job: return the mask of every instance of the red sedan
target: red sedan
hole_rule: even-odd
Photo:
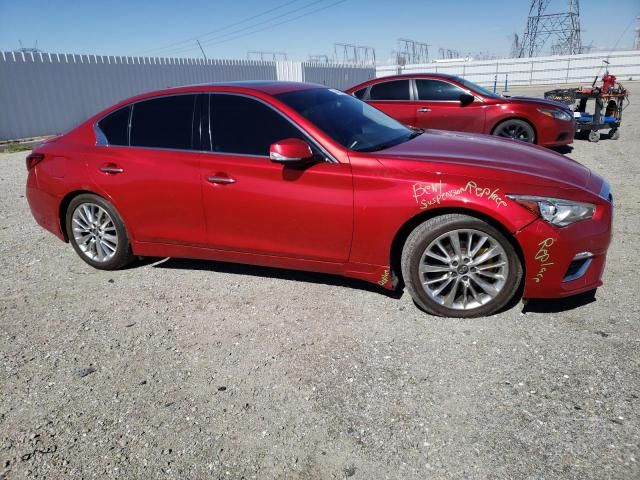
[[[350,88],[347,92],[372,105],[406,125],[411,127],[437,129],[490,134],[515,139],[548,147],[571,144],[575,135],[575,124],[573,112],[561,103],[538,98],[522,97],[504,97],[459,77],[440,74],[417,74],[393,76],[375,79]]]
[[[84,261],[96,268],[110,270],[126,266],[138,256],[191,257],[339,274],[372,282],[391,290],[405,284],[417,304],[429,313],[454,317],[482,316],[500,310],[516,295],[523,281],[525,298],[558,298],[594,289],[600,285],[611,231],[612,205],[607,182],[578,163],[553,152],[508,140],[479,135],[409,129],[376,109],[345,93],[311,84],[268,82],[248,82],[176,88],[138,96],[101,112],[68,133],[44,144],[27,157],[27,197],[36,222],[70,244]]]

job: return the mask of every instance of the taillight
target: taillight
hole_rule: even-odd
[[[40,153],[30,153],[26,158],[26,168],[29,170],[33,168],[34,167],[45,158],[44,154]]]

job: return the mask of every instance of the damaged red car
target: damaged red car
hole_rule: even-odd
[[[410,129],[353,96],[317,85],[279,82],[246,82],[173,88],[143,95],[122,102],[92,117],[73,130],[38,147],[27,158],[27,196],[35,221],[73,247],[81,259],[95,268],[110,270],[124,267],[140,256],[198,258],[330,273],[365,280],[388,290],[406,287],[417,305],[428,313],[452,317],[471,317],[491,314],[504,308],[517,294],[529,298],[559,298],[600,287],[611,232],[612,199],[607,182],[577,162],[553,152],[516,141],[481,135]]]

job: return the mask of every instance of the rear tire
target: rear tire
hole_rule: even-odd
[[[513,245],[501,232],[486,222],[471,216],[459,214],[447,214],[430,219],[418,226],[407,238],[402,252],[401,267],[406,287],[417,305],[428,313],[439,316],[465,318],[490,315],[500,310],[512,300],[522,280],[523,271],[520,259]]]
[[[132,263],[135,258],[132,252],[125,225],[117,211],[108,201],[94,194],[81,194],[72,199],[67,209],[65,217],[65,224],[69,241],[80,258],[95,268],[105,270],[114,270],[122,268]]]
[[[528,143],[535,143],[536,139],[533,127],[525,121],[517,119],[510,119],[502,122],[495,127],[492,134],[496,136],[518,140]]]

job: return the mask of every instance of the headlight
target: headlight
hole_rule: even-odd
[[[539,112],[550,117],[561,120],[565,121],[569,121],[573,120],[573,116],[567,112],[563,110],[555,109],[538,109]]]
[[[579,221],[591,219],[595,211],[595,205],[567,200],[561,199],[532,196],[511,195],[507,195],[512,200],[531,211],[553,225],[563,227]]]

